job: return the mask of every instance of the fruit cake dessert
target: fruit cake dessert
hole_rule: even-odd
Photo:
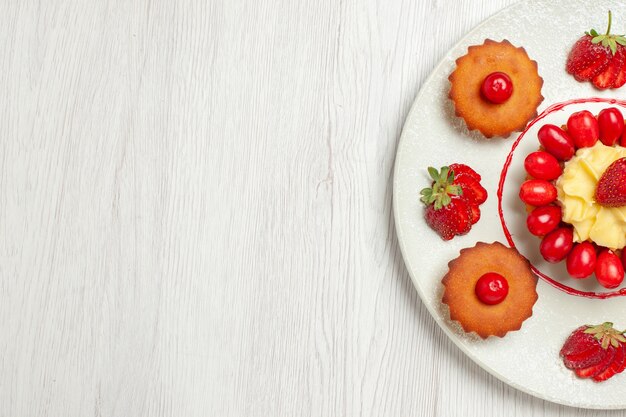
[[[626,256],[623,249],[626,245],[626,152],[624,130],[624,119],[619,109],[611,107],[603,110],[596,116],[585,110],[572,114],[563,128],[549,123],[539,128],[538,137],[541,149],[526,156],[524,165],[529,178],[521,185],[519,196],[528,208],[527,226],[530,233],[541,238],[539,250],[545,260],[552,263],[566,261],[567,271],[574,278],[580,279],[589,277],[594,273],[599,283],[606,288],[617,288],[624,280],[624,269],[619,254]]]
[[[609,107],[594,115],[587,110],[572,114],[564,127],[546,123],[538,132],[539,148],[525,157],[524,166],[527,175],[518,193],[527,211],[526,225],[530,233],[540,238],[539,251],[545,260],[552,263],[565,262],[570,277],[581,279],[594,275],[599,283],[606,288],[618,288],[623,281],[626,264],[626,133],[624,117],[617,107]],[[473,247],[461,249],[458,257],[448,262],[448,269],[441,281],[443,288],[442,302],[449,309],[450,319],[459,323],[465,332],[472,332],[485,339],[490,336],[503,337],[509,332],[520,329],[524,321],[531,317],[537,298],[537,274],[543,276],[514,246],[502,219],[507,238],[513,247],[508,247],[498,242],[490,243],[477,242]],[[514,46],[507,40],[497,42],[486,38],[483,44],[470,46],[466,54],[457,59],[455,68],[449,77],[450,84],[449,97],[453,102],[456,115],[463,119],[469,130],[479,130],[486,138],[508,136],[513,132],[522,131],[537,114],[537,108],[543,100],[541,92],[544,80],[539,76],[537,63],[530,59],[524,48]],[[421,191],[425,222],[445,241],[467,234],[481,217],[480,205],[487,200],[487,190],[481,186],[481,176],[469,166],[457,163],[437,169],[429,167],[430,186]],[[577,376],[598,382],[606,380],[626,370],[626,336],[607,322],[596,326],[583,325],[572,332],[559,352],[565,368],[571,369]],[[590,81],[598,89],[619,88],[626,83],[626,36],[610,34],[612,17],[609,11],[609,26],[605,34],[599,34],[593,29],[578,40],[569,53],[565,69],[579,81]]]
[[[514,249],[505,246],[497,241],[490,244],[479,242],[473,247],[460,250],[460,257],[448,262],[449,270],[441,281],[445,287],[442,302],[448,306],[451,319],[459,322],[466,332],[475,332],[481,337],[495,336],[502,337],[510,331],[519,330],[523,322],[532,315],[532,308],[538,297],[536,291],[537,278],[532,272],[528,261]]]
[[[541,92],[543,80],[538,73],[537,63],[529,58],[524,48],[514,46],[508,41],[497,42],[488,39],[481,45],[469,46],[467,54],[456,60],[456,68],[449,77],[450,85],[449,97],[454,103],[456,115],[464,120],[469,130],[478,130],[487,138],[498,136],[506,137],[515,131],[521,131],[531,119],[535,117],[537,108],[543,99]]]

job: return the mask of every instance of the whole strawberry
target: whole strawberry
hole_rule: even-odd
[[[566,367],[573,370],[579,378],[590,378],[597,382],[603,381],[622,371],[626,368],[626,339],[622,332],[615,330],[611,322],[606,322],[600,325],[592,326],[586,325],[578,328],[572,332],[561,349],[560,354]]]
[[[472,225],[480,219],[480,212],[479,205],[487,199],[487,191],[479,184],[480,176],[468,166],[461,164],[453,164],[449,167],[445,166],[438,170],[429,166],[428,171],[433,181],[431,187],[421,190],[421,201],[426,205],[425,216],[427,224],[445,240],[449,240],[458,235],[466,234],[470,230]],[[457,177],[455,171],[460,172]]]
[[[621,87],[626,81],[626,53],[623,49],[626,44],[626,38],[622,35],[614,35],[610,33],[613,14],[609,11],[608,27],[606,33],[601,35],[593,28],[577,41],[570,52],[567,60],[566,71],[571,74],[579,81],[591,81],[598,89],[616,88]]]
[[[596,202],[601,205],[608,207],[620,207],[626,205],[626,156],[613,162],[605,171],[600,178],[597,184],[595,196]]]

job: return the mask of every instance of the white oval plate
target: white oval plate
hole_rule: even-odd
[[[507,243],[497,212],[498,204],[496,193],[502,167],[518,134],[513,134],[508,138],[487,140],[472,132],[468,132],[461,120],[455,117],[453,107],[447,97],[449,88],[448,75],[453,71],[455,59],[465,54],[468,46],[481,43],[487,38],[498,40],[507,39],[517,46],[523,46],[531,58],[538,62],[540,75],[544,78],[543,94],[545,98],[539,112],[554,103],[582,97],[626,98],[626,87],[619,90],[598,91],[589,84],[576,82],[564,69],[568,51],[583,32],[593,28],[603,33],[608,9],[614,10],[613,28],[626,28],[626,14],[620,1],[553,0],[549,2],[528,0],[509,7],[477,27],[449,52],[422,87],[407,118],[397,152],[394,179],[394,214],[400,247],[413,282],[422,300],[439,325],[461,350],[486,370],[503,381],[525,392],[550,401],[577,407],[608,409],[626,408],[626,371],[600,384],[579,379],[565,367],[559,357],[559,349],[570,332],[581,324],[597,324],[611,320],[619,330],[626,328],[626,296],[604,300],[588,299],[569,295],[540,280],[537,287],[539,298],[533,310],[533,316],[525,321],[520,331],[510,332],[503,338],[491,337],[485,340],[464,333],[456,323],[450,321],[447,310],[441,303],[441,277],[447,272],[447,262],[458,256],[460,249],[473,246],[478,241]],[[429,184],[427,166],[440,167],[455,162],[467,163],[483,176],[482,184],[488,190],[489,198],[481,207],[482,217],[467,235],[445,242],[426,225],[423,219],[423,207],[419,200],[419,191]],[[516,201],[517,188],[523,175],[523,156],[538,145],[536,135],[531,130],[522,141],[513,159],[505,185],[503,205],[506,219],[521,252],[532,261],[537,260],[538,240],[526,235],[521,204]],[[607,104],[573,105],[547,117],[545,123],[562,124],[572,112],[588,107],[595,114]],[[594,285],[585,284],[581,289],[602,290]]]

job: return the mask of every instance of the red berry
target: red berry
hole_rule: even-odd
[[[591,80],[598,89],[611,88],[622,85],[624,80],[620,80],[621,72],[623,66],[624,56],[620,53],[622,49],[622,44],[626,44],[626,41],[622,35],[613,35],[610,33],[611,25],[611,13],[609,10],[608,17],[608,27],[605,34],[600,35],[593,29],[588,32],[576,42],[568,57],[566,68],[567,72],[575,76],[578,81]]]
[[[576,375],[582,378],[593,378],[601,373],[611,366],[613,360],[615,355],[616,349],[614,346],[610,345],[606,348],[601,351],[600,355],[604,355],[603,356],[602,360],[596,365],[585,368],[575,370]]]
[[[504,300],[508,294],[509,287],[506,278],[497,273],[489,272],[480,277],[475,286],[475,294],[482,303],[490,305],[498,304]]]
[[[425,219],[428,225],[434,230],[445,240],[450,240],[456,235],[461,235],[467,233],[471,228],[473,216],[468,200],[460,196],[462,189],[459,185],[454,184],[454,175],[448,167],[443,167],[439,170],[429,167],[428,171],[433,181],[430,187],[421,190],[421,200],[426,206],[425,215]]]
[[[533,180],[528,180],[523,183],[520,188],[519,197],[523,202],[533,206],[543,206],[552,203],[557,197],[557,191],[553,184],[547,181],[543,180],[531,179]]]
[[[451,199],[450,203],[436,210],[435,205],[430,205],[426,208],[425,217],[427,224],[441,236],[443,240],[450,240],[456,235],[462,235],[466,233],[470,230],[471,226],[472,213],[470,208],[466,201],[457,197]]]
[[[599,89],[603,89],[612,88],[618,77],[621,70],[623,66],[623,62],[624,58],[622,54],[617,54],[611,56],[608,66],[601,72],[595,76],[592,80],[594,86]]]
[[[557,160],[552,154],[542,151],[537,151],[528,155],[525,160],[524,163],[525,168],[529,175],[537,179],[548,180],[553,180],[559,177],[562,173],[562,169]]]
[[[568,134],[573,141],[576,148],[589,147],[593,146],[597,141],[599,137],[599,127],[598,122],[591,112],[585,110],[571,114],[567,122]]]
[[[540,245],[540,253],[546,261],[553,263],[559,262],[566,258],[572,249],[573,245],[573,232],[571,228],[567,227],[561,227],[551,232],[544,237]]]
[[[454,163],[449,165],[450,170],[454,173],[455,178],[458,178],[462,176],[468,176],[480,182],[481,181],[481,177],[477,172],[467,165],[458,163]]]
[[[481,92],[484,98],[495,104],[500,104],[506,102],[511,96],[513,92],[513,84],[511,78],[506,74],[502,72],[493,72],[486,77],[483,82],[481,88]]]
[[[595,365],[601,361],[603,356],[602,353],[602,349],[595,338],[596,337],[591,336],[592,339],[595,340],[594,345],[596,345],[589,348],[589,349],[568,355],[562,355],[564,358],[564,365],[570,369],[580,369]]]
[[[624,332],[616,330],[609,321],[599,325],[587,326],[581,326],[572,332],[561,349],[560,354],[566,367],[574,371],[577,376],[583,378],[591,378],[596,382],[604,381],[623,371],[626,366],[626,350]]]
[[[611,108],[603,109],[598,115],[600,139],[602,143],[608,146],[614,146],[620,138],[624,129],[624,119],[619,109],[612,107]]]
[[[560,208],[556,206],[542,206],[534,209],[527,217],[527,227],[531,234],[538,236],[544,236],[556,228],[561,221],[562,214]]]
[[[575,245],[567,257],[566,265],[568,272],[572,277],[582,279],[590,276],[595,271],[596,257],[596,252],[594,246],[588,242],[583,242]]]
[[[568,356],[577,355],[591,350],[595,348],[600,348],[598,341],[593,335],[585,332],[589,327],[587,326],[581,326],[572,332],[561,349],[559,354],[562,356]],[[587,366],[591,366],[593,364],[584,364]]]
[[[432,181],[431,186],[422,190],[420,199],[426,206],[425,215],[426,223],[445,240],[450,240],[456,235],[462,235],[468,232],[473,224],[477,222],[480,218],[479,204],[483,203],[487,197],[487,192],[479,183],[481,176],[468,166],[463,164],[451,164],[438,170],[432,167],[427,168]]]
[[[626,156],[613,162],[604,172],[597,183],[595,195],[596,201],[598,204],[608,207],[621,207],[626,205]]]
[[[582,326],[573,331],[561,349],[560,354],[566,367],[573,370],[581,377],[590,377],[601,374],[602,370],[607,368],[607,356],[612,354],[609,349],[609,346],[618,345],[617,351],[622,347],[624,338],[621,332],[613,328],[611,322],[606,322],[600,325],[590,326]],[[616,373],[621,372],[620,368],[622,364],[620,363],[616,365]]]
[[[623,350],[624,348],[624,353],[625,355],[623,363],[619,364],[616,367],[616,373],[620,373],[624,371],[626,368],[626,345],[622,344]]]
[[[568,135],[568,134],[559,127],[551,124],[547,124],[542,126],[538,133],[538,137],[541,144],[547,151],[560,160],[569,160],[574,155],[575,149],[573,140]]]
[[[626,358],[626,354],[625,352],[626,346],[621,342],[616,349],[615,354],[613,361],[609,367],[600,373],[593,377],[593,380],[597,382],[605,381],[623,370],[624,362]]]
[[[471,218],[471,223],[472,225],[476,223],[480,220],[481,214],[479,206],[476,204],[470,204]]]
[[[468,200],[470,204],[477,204],[479,205],[485,202],[487,198],[487,192],[484,187],[481,186],[480,183],[471,177],[464,175],[458,177],[455,176],[454,184],[458,185],[462,188],[463,192],[462,196]]]
[[[605,69],[609,64],[611,58],[611,54],[609,49],[599,44],[592,44],[592,36],[586,35],[578,40],[570,52],[567,61],[566,68],[567,72],[573,75],[579,81],[583,81],[590,80]]]
[[[613,84],[612,88],[617,89],[615,88],[619,88],[625,84],[626,84],[626,65],[622,65],[622,67]],[[619,48],[617,52],[617,55],[621,55],[622,56],[622,60],[626,63],[626,52],[624,52],[624,48]]]
[[[617,255],[610,250],[605,249],[598,255],[596,263],[595,272],[598,282],[603,286],[610,289],[617,288],[622,282],[624,278],[624,268],[621,261]]]

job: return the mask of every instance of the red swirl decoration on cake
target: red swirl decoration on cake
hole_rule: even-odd
[[[538,115],[524,130],[513,144],[503,166],[500,176],[497,193],[498,201],[498,213],[505,236],[509,244],[512,248],[516,248],[515,244],[505,220],[503,210],[503,190],[506,177],[513,158],[515,150],[526,134],[534,125],[552,113],[563,110],[566,107],[573,104],[598,103],[616,104],[626,108],[626,100],[593,97],[593,98],[575,99],[551,105]],[[541,272],[538,268],[531,264],[532,271],[539,277],[556,288],[568,294],[587,298],[600,299],[605,299],[620,296],[626,296],[626,287],[615,291],[598,293],[589,291],[582,291],[568,286]]]

